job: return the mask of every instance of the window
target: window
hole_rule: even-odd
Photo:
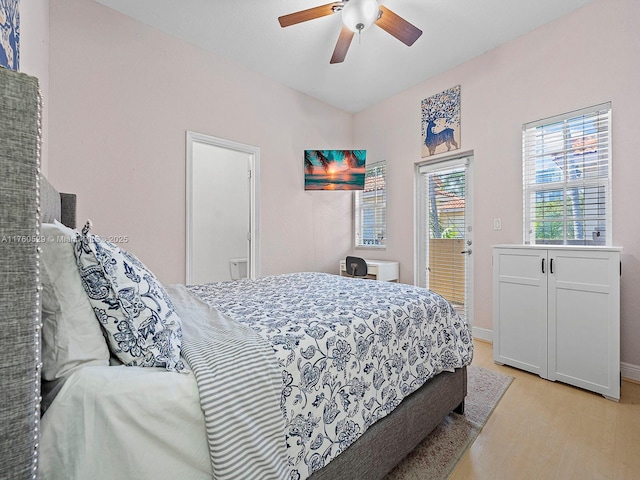
[[[355,192],[355,247],[386,247],[386,162],[379,162],[366,167],[365,183],[364,190]]]
[[[608,103],[523,125],[523,143],[524,243],[531,244],[608,245],[612,243],[611,226],[611,139],[610,135],[611,105]]]

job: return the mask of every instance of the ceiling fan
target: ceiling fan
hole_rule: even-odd
[[[333,14],[338,12],[342,13],[343,26],[330,61],[331,64],[343,62],[355,33],[360,33],[375,24],[408,46],[412,45],[421,35],[422,31],[387,8],[378,4],[377,0],[343,0],[285,15],[278,18],[282,28]]]

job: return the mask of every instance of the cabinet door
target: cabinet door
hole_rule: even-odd
[[[620,375],[619,358],[620,343],[619,320],[619,252],[579,251],[575,250],[561,251],[549,250],[548,298],[549,310],[548,318],[549,338],[549,364],[548,379],[557,380],[606,395],[613,398],[619,398]]]
[[[494,361],[516,367],[539,375],[545,379],[547,375],[547,292],[547,251],[540,249],[523,249],[493,248],[493,343]]]

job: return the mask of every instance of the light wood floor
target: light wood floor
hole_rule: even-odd
[[[556,382],[547,381],[538,376],[509,367],[493,364],[491,344],[476,340],[473,364],[513,376],[514,380],[472,446],[465,454],[450,477],[451,480],[473,479],[482,480],[595,479],[640,480],[640,385],[623,380],[620,403],[606,399],[602,396]]]

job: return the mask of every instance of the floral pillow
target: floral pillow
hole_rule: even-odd
[[[81,233],[77,235],[75,254],[83,286],[88,296],[94,312],[102,327],[111,350],[118,359],[128,366],[163,367],[172,371],[186,372],[187,370],[180,356],[182,333],[181,321],[168,294],[151,272],[132,254],[89,232],[92,223],[88,220]]]

